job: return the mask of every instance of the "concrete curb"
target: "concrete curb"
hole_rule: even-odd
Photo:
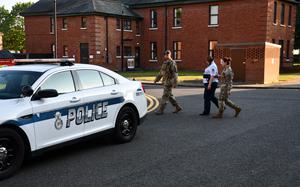
[[[281,86],[279,85],[265,86],[245,85],[233,85],[233,89],[283,89],[300,90],[300,87],[294,86],[283,85]],[[200,84],[193,84],[179,83],[178,86],[181,87],[187,87],[200,88],[204,88],[204,86]],[[144,85],[163,85],[160,83],[155,84],[151,82],[141,81]]]

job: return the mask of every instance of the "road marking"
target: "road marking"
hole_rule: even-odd
[[[158,108],[159,104],[159,102],[157,98],[153,96],[146,94],[146,97],[149,102],[148,111],[148,113],[152,112]]]

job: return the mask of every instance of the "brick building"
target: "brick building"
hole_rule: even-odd
[[[52,0],[41,0],[21,14],[25,17],[26,39],[26,50],[30,53],[53,53],[57,49],[58,57],[67,56],[76,58],[78,62],[96,64],[120,71],[122,51],[125,59],[134,58],[137,67],[148,69],[159,69],[164,49],[171,49],[180,69],[197,70],[202,70],[207,56],[214,55],[217,46],[229,46],[262,45],[266,43],[275,43],[281,45],[281,67],[291,59],[294,42],[294,37],[296,17],[296,0],[290,0],[121,0],[57,0],[57,25],[58,46],[55,48],[55,28],[53,15],[54,7]],[[123,42],[123,51],[121,48]]]

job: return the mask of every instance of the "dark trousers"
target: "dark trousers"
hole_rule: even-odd
[[[215,96],[215,92],[218,86],[218,83],[214,82],[211,84],[211,88],[212,89],[208,90],[208,83],[204,84],[205,89],[204,94],[204,109],[203,113],[205,114],[209,114],[210,112],[211,106],[211,102],[213,102],[216,106],[217,107],[219,108],[218,100]]]

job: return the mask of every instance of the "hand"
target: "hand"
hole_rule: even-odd
[[[175,88],[177,87],[175,83],[172,87]]]
[[[208,88],[206,89],[211,90],[211,85],[208,85]]]

